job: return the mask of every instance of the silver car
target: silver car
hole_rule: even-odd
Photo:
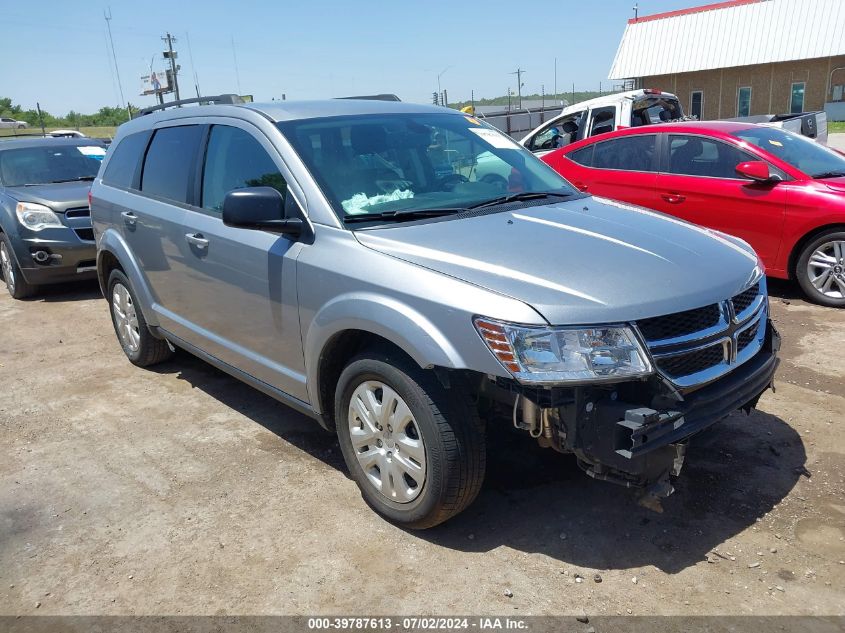
[[[24,121],[20,121],[9,117],[0,117],[0,128],[25,129],[29,127],[28,123]]]
[[[130,361],[142,367],[166,360],[178,346],[318,421],[337,435],[348,469],[370,506],[393,522],[412,528],[432,527],[464,510],[478,494],[485,475],[485,431],[492,424],[512,425],[550,449],[573,455],[587,475],[636,489],[647,506],[671,492],[690,437],[737,409],[750,409],[773,381],[780,338],[770,323],[764,271],[754,251],[742,241],[638,208],[583,195],[519,144],[471,116],[443,108],[370,100],[313,101],[157,109],[121,126],[91,190],[99,277],[120,343]],[[478,178],[477,165],[479,156],[500,162],[501,181]]]

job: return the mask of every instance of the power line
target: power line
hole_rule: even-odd
[[[193,56],[192,49],[188,32],[186,32],[186,41],[188,48],[195,88],[198,99],[200,96],[200,91],[198,83],[198,76],[197,74]]]
[[[231,36],[231,44],[234,63],[234,67],[236,78],[236,83],[239,95],[241,92],[241,88],[239,76],[238,66],[235,45],[233,36]]]
[[[111,11],[109,6],[107,13],[104,9],[104,18],[106,22],[111,49],[120,97],[122,108],[127,109],[127,113],[130,119],[131,118],[131,114],[128,109],[124,97],[122,89],[122,84],[119,73],[119,70],[116,58],[110,23],[112,19]]]

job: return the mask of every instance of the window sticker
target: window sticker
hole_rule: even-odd
[[[769,140],[768,142],[772,145],[778,147],[783,147],[783,146],[782,142],[776,140],[770,139]]]
[[[496,148],[503,149],[520,149],[521,146],[507,137],[500,133],[486,128],[470,128],[470,131],[474,133],[489,144]]]
[[[99,160],[102,160],[106,154],[106,150],[99,146],[76,146],[78,151],[85,156]]]

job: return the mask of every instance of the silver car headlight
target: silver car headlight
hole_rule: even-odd
[[[544,327],[517,325],[479,317],[473,321],[482,339],[493,354],[518,381],[528,383],[597,382],[647,376],[654,371],[648,355],[631,329],[623,325],[572,328],[568,327]]]
[[[20,223],[27,228],[34,231],[39,231],[45,228],[64,226],[54,212],[46,206],[34,203],[24,202],[18,202],[16,206],[16,214]]]

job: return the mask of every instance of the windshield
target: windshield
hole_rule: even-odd
[[[0,182],[8,187],[94,179],[105,154],[105,148],[97,145],[84,146],[64,145],[44,145],[44,146],[2,150],[0,154]]]
[[[756,146],[814,178],[827,177],[832,177],[836,175],[845,175],[845,157],[805,137],[776,128],[763,126],[759,126],[733,133],[735,136]]]
[[[403,215],[422,214],[427,210],[458,211],[509,195],[540,193],[574,195],[578,193],[562,177],[507,136],[469,116],[434,114],[398,114],[332,117],[278,123],[279,127],[296,149],[322,188],[342,220],[349,221],[354,216],[356,221],[392,213]]]

